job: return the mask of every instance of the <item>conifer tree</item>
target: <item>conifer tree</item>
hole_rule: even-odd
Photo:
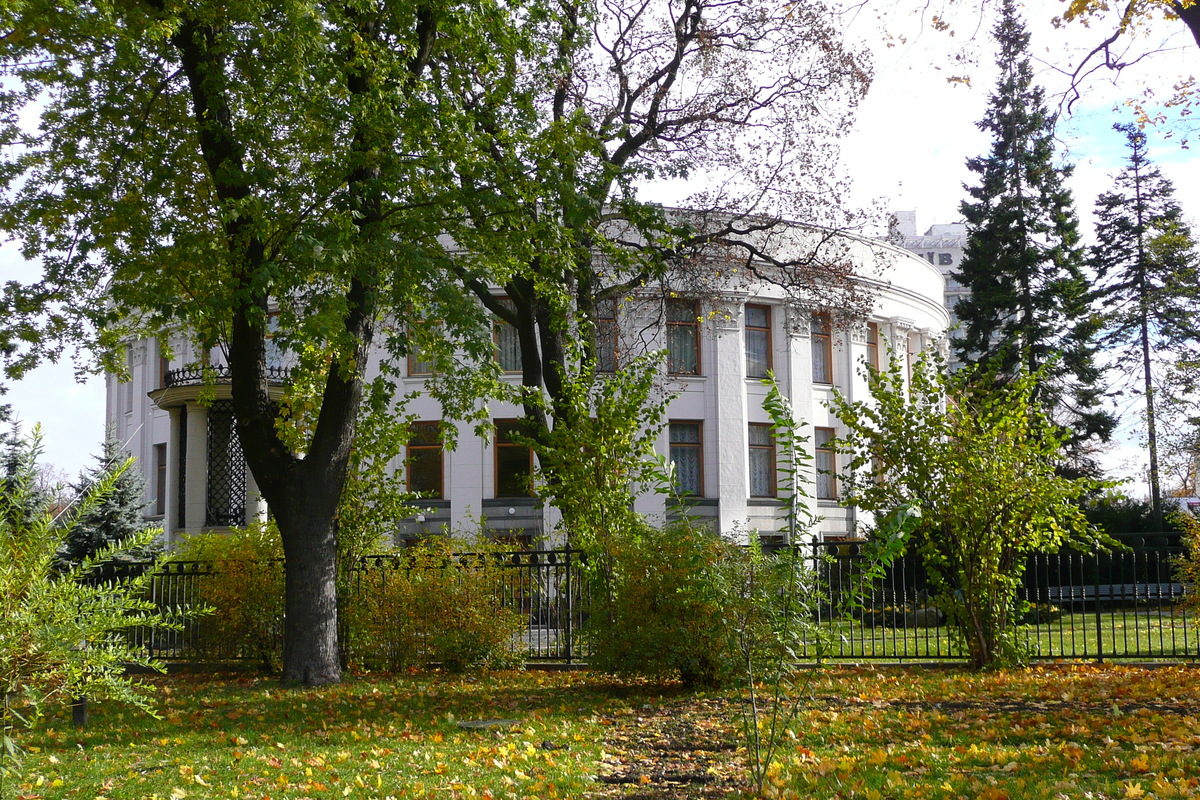
[[[1161,531],[1163,525],[1155,394],[1161,385],[1156,376],[1156,355],[1200,342],[1200,291],[1196,244],[1174,195],[1174,187],[1148,159],[1146,135],[1133,124],[1118,124],[1113,127],[1126,136],[1129,151],[1126,164],[1114,179],[1114,190],[1101,194],[1097,201],[1097,244],[1091,248],[1088,263],[1095,272],[1099,288],[1096,294],[1104,325],[1100,343],[1116,355],[1115,367],[1141,384],[1138,390],[1144,398],[1151,499],[1155,523]]]
[[[1004,0],[994,34],[999,47],[1000,77],[978,128],[993,135],[990,154],[968,160],[968,167],[978,178],[978,185],[966,187],[970,197],[960,205],[968,227],[968,241],[956,278],[972,292],[954,308],[961,324],[953,343],[963,363],[991,362],[993,368],[978,373],[1012,377],[1023,371],[1042,376],[1033,398],[1056,422],[1070,428],[1068,459],[1080,467],[1092,469],[1080,454],[1089,439],[1107,440],[1115,424],[1112,416],[1099,409],[1101,372],[1094,363],[1096,322],[1090,312],[1077,221],[1070,192],[1064,183],[1071,169],[1054,164],[1054,116],[1047,112],[1043,90],[1034,84],[1028,49],[1030,38],[1012,0]]]
[[[126,468],[113,480],[109,491],[80,513],[58,552],[58,560],[61,565],[75,566],[102,550],[123,543],[147,527],[142,512],[146,504],[143,497],[145,481],[135,462]],[[110,433],[103,442],[101,454],[95,456],[96,465],[83,472],[74,488],[80,496],[89,492],[92,487],[107,476],[116,474],[127,458],[121,451],[121,442]],[[128,555],[139,557],[144,554],[139,550]]]

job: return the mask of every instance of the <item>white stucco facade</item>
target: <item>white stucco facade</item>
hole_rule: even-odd
[[[891,351],[901,360],[941,339],[950,321],[942,301],[946,281],[937,266],[907,250],[871,240],[838,235],[858,279],[872,292],[872,312],[830,327],[827,339],[820,320],[788,300],[784,289],[740,277],[696,302],[695,327],[684,324],[669,341],[665,323],[647,334],[650,299],[635,294],[619,307],[617,353],[624,351],[620,340],[636,329],[642,347],[667,350],[694,335],[698,359],[692,374],[663,374],[664,388],[672,392],[657,450],[666,456],[680,459],[687,480],[695,483],[690,514],[708,519],[720,531],[773,533],[779,528],[780,500],[773,496],[765,465],[772,456],[761,427],[770,421],[762,405],[766,390],[761,378],[763,352],[782,390],[792,399],[798,417],[811,424],[810,434],[837,435],[843,431],[825,406],[836,389],[853,401],[866,397],[866,382],[860,366]],[[184,336],[171,340],[172,359],[164,361],[154,340],[133,341],[129,348],[130,382],[107,376],[108,419],[142,465],[147,478],[148,515],[161,520],[169,539],[259,516],[267,511],[247,470],[243,478],[210,468],[212,458],[226,458],[227,426],[220,421],[229,387],[220,380],[220,355],[198,353]],[[422,510],[390,531],[399,539],[438,531],[444,526],[470,528],[483,516],[491,530],[536,544],[548,541],[554,526],[554,512],[535,499],[504,492],[506,466],[520,460],[501,454],[495,441],[475,436],[472,424],[459,422],[456,448],[423,452],[421,481],[437,489],[419,504]],[[814,501],[822,518],[819,534],[830,537],[854,535],[860,520],[837,500],[836,485],[814,476],[813,492],[828,495]],[[423,422],[439,421],[442,408],[432,396],[421,391],[427,377],[411,374],[400,378],[399,392],[416,394],[401,412]],[[667,518],[672,512],[665,495],[649,494],[639,497],[634,507],[651,518]],[[491,402],[486,414],[494,420],[513,420],[521,415],[517,405]],[[206,358],[217,369],[217,383],[204,386],[194,366]],[[413,451],[394,460],[396,470],[412,463]],[[772,247],[789,247],[785,237],[772,240]]]

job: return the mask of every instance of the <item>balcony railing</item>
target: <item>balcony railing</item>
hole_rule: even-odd
[[[223,384],[231,382],[232,375],[229,366],[222,364],[193,364],[181,368],[167,371],[165,375],[165,388],[211,383]],[[273,366],[268,366],[266,371],[268,383],[273,384],[282,384],[287,382],[289,378],[289,371],[287,367]]]

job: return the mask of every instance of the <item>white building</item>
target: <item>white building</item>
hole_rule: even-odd
[[[917,234],[916,211],[893,212],[894,228],[894,240],[902,247],[924,258],[940,270],[946,281],[944,304],[949,313],[952,327],[958,321],[954,309],[957,301],[970,292],[951,276],[958,269],[963,257],[967,239],[966,222],[931,225],[922,236]]]
[[[809,422],[817,474],[810,489],[823,519],[819,532],[832,538],[856,533],[855,512],[839,504],[834,453],[824,445],[840,431],[825,405],[836,388],[852,400],[864,398],[867,386],[859,365],[879,363],[889,349],[906,362],[943,335],[948,325],[943,271],[929,259],[881,242],[837,235],[859,278],[874,293],[872,314],[842,327],[787,302],[782,288],[740,280],[700,299],[676,298],[667,301],[651,345],[668,351],[667,387],[674,390],[657,448],[674,463],[681,488],[693,496],[692,514],[707,518],[721,531],[778,531],[781,502],[776,496],[776,455],[762,401],[767,392],[760,378],[771,369],[801,418]],[[171,540],[183,534],[238,525],[266,510],[237,447],[220,354],[201,354],[182,333],[171,340],[172,359],[166,360],[153,339],[129,343],[129,383],[107,376],[107,418],[146,472],[148,516],[160,521]],[[531,453],[507,440],[508,424],[522,414],[517,406],[493,402],[488,410],[498,434],[486,440],[475,436],[471,424],[459,423],[457,448],[445,449],[429,433],[442,414],[436,399],[419,393],[428,377],[412,358],[399,390],[419,394],[403,411],[416,418],[415,435],[394,467],[406,470],[410,488],[424,492],[421,511],[394,531],[398,539],[472,524],[482,516],[495,533],[538,543],[553,529],[553,512],[530,495]],[[635,329],[645,338],[638,304],[647,299],[636,295],[618,311],[614,351],[621,352],[620,338]],[[656,519],[672,513],[663,495],[646,495],[637,500],[636,509]],[[496,331],[501,366],[512,354],[503,328]],[[218,381],[205,386],[202,361]]]

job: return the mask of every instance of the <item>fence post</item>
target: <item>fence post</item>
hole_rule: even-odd
[[[1097,663],[1103,663],[1104,659],[1103,630],[1100,602],[1100,544],[1095,544],[1093,548],[1093,555],[1095,560],[1094,579],[1094,613],[1097,635]]]
[[[568,542],[565,548],[566,562],[565,579],[564,579],[567,602],[566,629],[566,664],[573,664],[573,622],[574,608],[572,586],[572,574],[575,568],[574,551]]]

